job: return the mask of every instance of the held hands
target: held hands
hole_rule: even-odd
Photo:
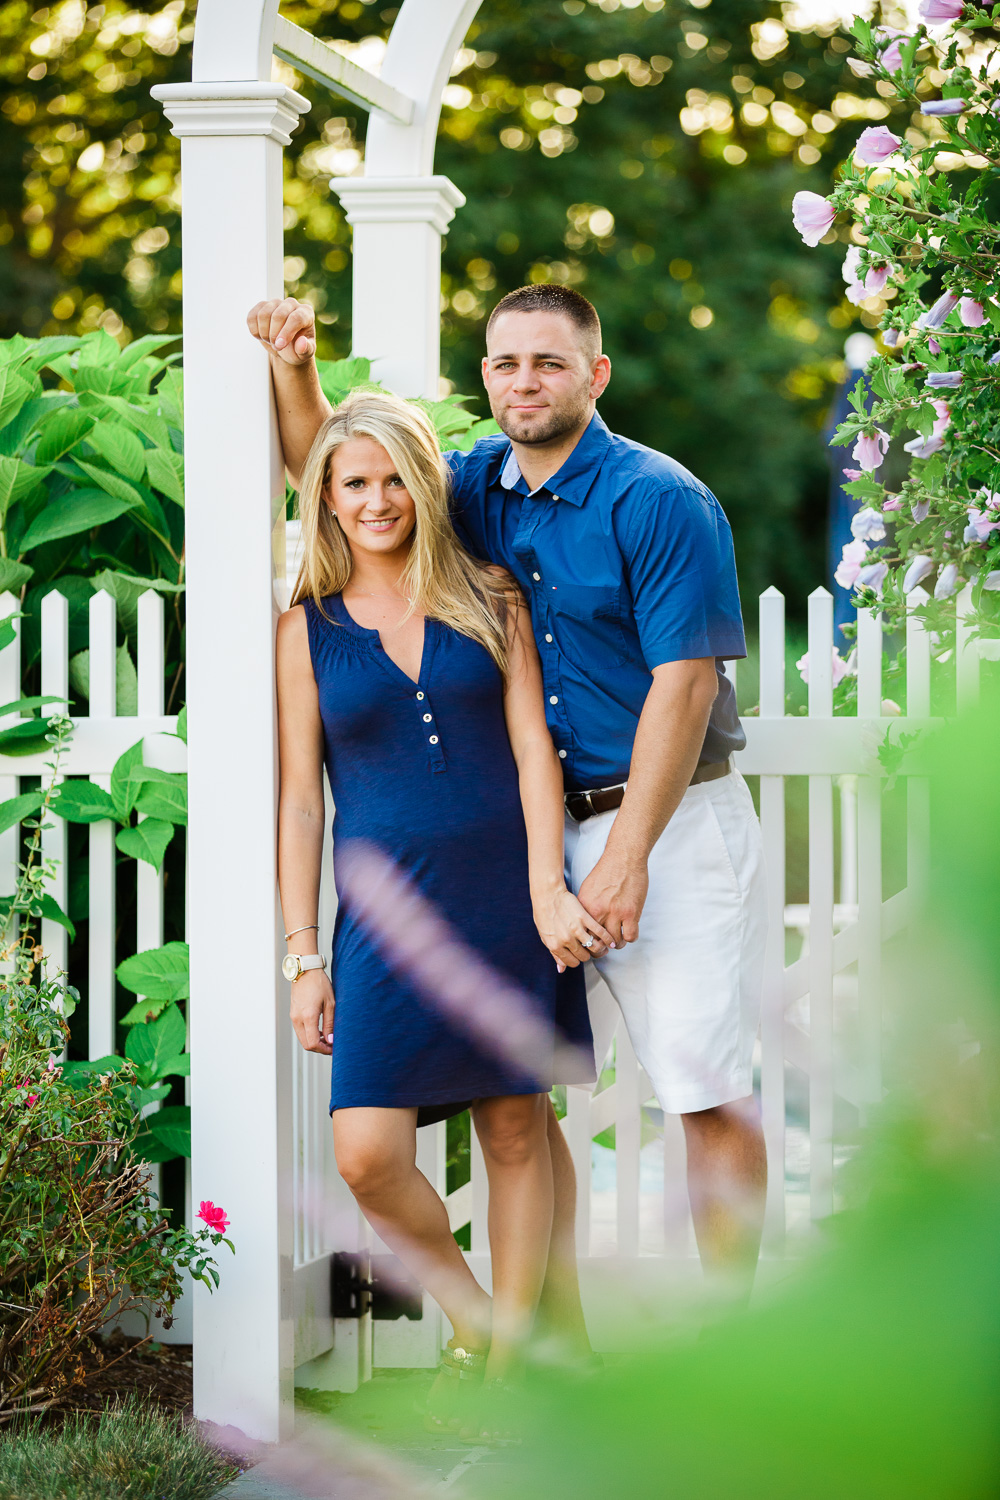
[[[578,899],[564,885],[533,901],[533,912],[535,923],[543,942],[555,959],[559,972],[602,955],[608,947],[614,947],[610,933],[588,913]],[[588,939],[593,940],[590,947],[584,946]]]
[[[250,334],[277,359],[294,366],[305,364],[316,354],[315,312],[309,303],[290,298],[259,302],[248,312],[247,321]]]
[[[315,1052],[328,1056],[332,1054],[332,1043],[335,1005],[333,988],[325,970],[306,970],[290,987],[290,1016],[299,1042],[306,1051]]]
[[[625,860],[607,848],[579,889],[579,900],[588,913],[605,927],[619,945],[635,941],[638,935],[639,921],[648,891],[649,880],[646,862],[639,864]]]

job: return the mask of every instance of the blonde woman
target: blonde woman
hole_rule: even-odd
[[[278,668],[280,750],[279,874],[282,911],[290,939],[291,1018],[303,1048],[333,1056],[331,1108],[338,1167],[372,1226],[437,1300],[455,1329],[445,1370],[508,1380],[531,1329],[549,1251],[553,1190],[546,1126],[552,1060],[541,1056],[529,1076],[470,1041],[393,969],[346,902],[338,912],[330,976],[314,950],[324,830],[323,767],[327,767],[336,808],[335,855],[360,838],[387,854],[464,943],[527,995],[554,1033],[558,982],[561,1025],[573,1041],[590,1041],[581,964],[612,942],[566,887],[563,873],[563,777],[545,722],[540,671],[528,616],[508,575],[475,562],[461,549],[450,524],[444,464],[432,426],[419,407],[380,393],[349,396],[320,429],[303,472],[299,498],[305,553],[293,606],[278,623]],[[415,1165],[415,1128],[470,1107],[489,1175],[493,1302],[474,1280],[450,1230],[443,1202]],[[432,1394],[437,1422],[454,1419],[444,1374]]]

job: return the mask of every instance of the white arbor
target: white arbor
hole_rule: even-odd
[[[365,177],[335,183],[355,233],[354,352],[373,356],[379,376],[404,395],[437,395],[440,238],[463,195],[432,167],[442,88],[479,0],[404,0],[378,79],[278,15],[278,0],[201,0],[197,13],[192,82],[154,89],[182,143],[188,540],[188,699],[190,718],[190,887],[193,1199],[212,1198],[230,1213],[240,1246],[215,1297],[195,1295],[196,1403],[198,1414],[269,1441],[288,1434],[292,1408],[294,1288],[289,1190],[292,1178],[290,1057],[284,995],[278,968],[281,935],[275,900],[274,823],[277,775],[273,682],[274,579],[283,578],[284,485],[266,356],[249,345],[245,313],[258,298],[282,296],[282,148],[308,102],[291,88],[270,82],[274,52],[371,112]]]
[[[275,885],[276,747],[273,682],[273,624],[285,597],[284,483],[267,360],[250,342],[244,316],[255,300],[282,295],[282,151],[308,101],[270,78],[273,53],[370,111],[364,176],[333,182],[354,230],[354,353],[372,357],[378,377],[403,395],[438,394],[440,238],[463,199],[449,179],[432,174],[442,88],[480,0],[403,0],[378,79],[278,15],[278,0],[200,0],[191,83],[154,89],[182,142],[188,550],[189,908],[193,1200],[212,1199],[229,1213],[238,1254],[224,1259],[220,1291],[193,1290],[196,1414],[271,1442],[291,1431],[294,1366],[309,1361],[309,1381],[351,1388],[370,1369],[372,1330],[368,1319],[338,1321],[330,1296],[330,1252],[362,1248],[367,1231],[328,1175],[327,1067],[291,1047]],[[832,718],[832,598],[818,589],[809,603],[809,715],[785,717],[784,599],[770,589],[761,597],[759,716],[749,719],[740,769],[759,778],[772,921],[761,1037],[761,1090],[771,1172],[766,1243],[780,1254],[785,1228],[785,1064],[809,1077],[809,1201],[813,1219],[834,1209],[834,1100],[861,1114],[880,1098],[880,973],[881,942],[906,925],[928,853],[928,786],[914,777],[908,791],[908,889],[882,900],[879,742],[886,734],[880,626],[861,617],[857,718]],[[640,1252],[649,1240],[640,1210],[641,1110],[653,1093],[619,1027],[615,1083],[594,1096],[570,1089],[564,1126],[580,1177],[578,1245],[592,1279],[605,1266],[620,1308],[622,1288],[642,1286]],[[809,907],[785,905],[785,777],[809,777]],[[663,1210],[655,1250],[689,1254],[680,1126],[664,1121]],[[472,1263],[485,1276],[485,1172],[473,1142],[472,1180],[447,1198],[453,1228],[471,1223]],[[911,621],[907,718],[893,720],[893,732],[925,725],[930,711],[929,641]],[[425,1302],[424,1322],[391,1329],[392,1363],[428,1363],[437,1344],[438,1321]],[[616,1128],[615,1187],[591,1192],[591,1142],[612,1123]],[[57,693],[65,675],[65,628],[51,612],[42,688]],[[442,1135],[422,1131],[420,1166],[443,1188]],[[974,693],[978,662],[962,623],[959,656],[960,700]],[[834,810],[839,795],[842,833],[841,899],[834,903]],[[67,771],[104,776],[114,761],[70,759]],[[808,935],[808,946],[789,962],[785,925]],[[614,1198],[609,1224],[591,1222],[597,1197]],[[98,610],[92,651],[99,654],[107,623]],[[152,733],[161,710],[146,693]],[[972,608],[968,589],[959,604],[963,622]],[[108,966],[104,1015],[113,1014]]]

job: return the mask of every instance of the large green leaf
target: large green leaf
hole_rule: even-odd
[[[115,804],[107,791],[88,780],[67,780],[61,783],[50,804],[51,810],[66,820],[75,823],[92,823],[107,818],[116,819]]]
[[[136,670],[127,646],[123,644],[116,649],[116,708],[119,716],[131,716],[137,714],[137,677]],[[89,675],[90,655],[89,650],[83,650],[70,658],[69,667],[70,684],[76,693],[89,699]]]
[[[107,569],[93,576],[91,581],[95,591],[105,590],[116,599],[118,620],[127,632],[133,635],[137,627],[137,605],[142,594],[151,589],[168,594],[184,592],[184,585],[171,582],[165,579],[141,577],[115,570]]]
[[[166,448],[170,446],[169,430],[165,421],[151,406],[156,406],[155,398],[137,397],[130,401],[120,396],[109,395],[98,398],[102,405],[112,410],[121,418],[145,436],[157,447]]]
[[[148,1023],[130,1028],[125,1049],[126,1056],[137,1064],[148,1070],[148,1081],[151,1082],[162,1076],[163,1064],[183,1052],[186,1040],[186,1027],[183,1015],[176,1004],[171,1004],[158,1016]]]
[[[144,358],[169,344],[176,343],[178,339],[178,334],[149,334],[141,337],[131,342],[125,349],[120,352],[119,367],[123,369],[129,369]]]
[[[33,385],[22,377],[10,364],[0,366],[0,428],[6,426],[17,414],[32,394],[34,389]]]
[[[9,756],[28,756],[51,748],[46,738],[48,731],[48,720],[30,719],[0,731],[0,755]]]
[[[187,823],[187,773],[172,773],[145,766],[133,773],[143,784],[135,803],[138,811],[148,816],[183,825]]]
[[[155,998],[165,998],[176,1001],[187,997],[189,993],[189,949],[187,943],[171,942],[162,947],[141,952],[123,961],[116,969],[118,981],[130,992]]]
[[[185,703],[181,708],[177,718],[177,724],[176,733],[177,737],[187,744],[188,732],[188,715],[187,706]]]
[[[184,466],[182,457],[171,450],[156,448],[147,451],[145,455],[147,473],[150,484],[180,506],[184,506]]]
[[[14,622],[24,617],[22,612],[15,611],[0,619],[0,651],[13,643],[17,634]]]
[[[87,436],[88,444],[119,473],[129,480],[138,481],[143,478],[146,466],[146,451],[140,440],[131,429],[122,423],[103,420],[95,424]]]
[[[173,824],[159,819],[146,817],[137,826],[120,830],[116,837],[116,845],[120,852],[131,858],[143,860],[159,871],[167,848],[175,831]]]
[[[134,1139],[132,1147],[137,1156],[150,1163],[170,1161],[178,1157],[187,1157],[191,1155],[190,1134],[190,1111],[188,1106],[167,1106],[147,1117],[142,1130]]]
[[[154,1019],[169,1005],[174,1003],[171,999],[163,997],[156,999],[145,997],[135,1003],[125,1015],[120,1018],[119,1025],[126,1027],[146,1023]]]
[[[10,505],[26,496],[44,477],[44,472],[20,459],[0,454],[0,521],[5,517]]]
[[[191,1153],[191,1137],[190,1110],[188,1106],[167,1106],[147,1117],[147,1124],[151,1135],[164,1146],[185,1157],[189,1157]]]
[[[19,795],[0,804],[0,833],[4,832],[39,811],[44,801],[44,793],[40,790]]]
[[[82,488],[51,502],[32,522],[20,543],[22,553],[42,543],[83,532],[116,518],[131,508],[139,500],[122,500],[98,489]]]
[[[0,594],[9,591],[13,593],[18,593],[34,574],[34,569],[28,565],[9,558],[0,558]]]
[[[55,463],[74,448],[93,426],[93,417],[77,407],[64,407],[54,411],[45,421],[40,433],[36,450],[36,462],[41,465]]]
[[[179,430],[183,427],[183,375],[179,366],[167,370],[157,386],[155,394],[161,403],[165,415],[175,428]]]
[[[114,338],[103,329],[98,329],[83,336],[79,346],[78,371],[88,366],[97,366],[102,367],[117,364],[121,357],[121,347]]]
[[[135,770],[143,768],[143,740],[140,739],[122,754],[116,762],[111,772],[110,783],[111,794],[115,804],[117,816],[124,822],[129,818],[134,808],[136,798],[142,786],[141,779],[134,775]]]
[[[71,940],[75,940],[75,926],[68,915],[50,893],[45,892],[33,902],[33,908],[42,918],[52,921],[65,928],[70,936]]]
[[[55,703],[65,704],[69,701],[56,695],[33,695],[26,697],[19,698],[0,706],[0,718],[13,713],[28,713],[40,707]]]
[[[82,341],[80,337],[69,335],[54,335],[32,342],[25,362],[28,368],[37,371],[48,366],[54,368],[53,361],[64,358],[81,347]]]
[[[75,461],[79,468],[97,485],[115,499],[126,503],[129,508],[142,503],[143,497],[129,482],[118,474],[87,462],[77,456]]]

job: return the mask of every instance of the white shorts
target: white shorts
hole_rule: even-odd
[[[603,979],[623,1014],[636,1055],[648,1074],[661,1107],[668,1113],[694,1112],[748,1096],[752,1091],[752,1054],[759,1021],[767,920],[765,876],[759,824],[745,780],[737,772],[690,787],[649,857],[649,891],[635,941],[587,964],[589,980]],[[576,892],[601,856],[616,814],[613,810],[578,823],[566,815],[566,880]],[[616,1021],[612,1006],[597,1007],[590,1003],[598,1073],[607,1055]]]

